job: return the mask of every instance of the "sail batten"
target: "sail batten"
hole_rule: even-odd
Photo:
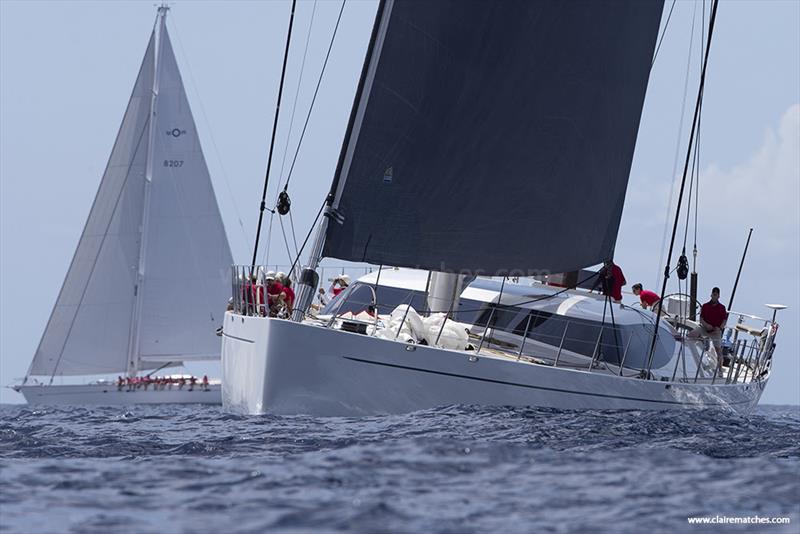
[[[383,3],[376,22],[378,30],[352,128],[347,137],[331,206],[335,214],[328,223],[323,255],[353,261],[476,274],[525,274],[568,271],[598,263],[613,254],[663,2],[526,2],[418,2],[397,0]]]

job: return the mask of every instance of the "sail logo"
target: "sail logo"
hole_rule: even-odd
[[[175,138],[177,138],[188,133],[184,130],[179,128],[175,128],[171,130],[168,130],[166,133],[167,136],[171,136]]]

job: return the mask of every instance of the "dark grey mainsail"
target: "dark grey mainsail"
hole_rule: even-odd
[[[380,3],[373,37],[330,197],[334,214],[329,223],[322,255],[346,260],[447,271],[467,271],[478,274],[529,273],[533,271],[564,272],[595,264],[613,254],[658,29],[663,1],[513,1],[495,2],[454,0],[431,2],[391,0]]]

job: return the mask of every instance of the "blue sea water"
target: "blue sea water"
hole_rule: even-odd
[[[148,533],[153,532],[504,532],[800,532],[800,407],[764,406],[748,418],[724,413],[577,412],[556,410],[452,406],[395,416],[356,418],[329,418],[229,415],[214,407],[174,406],[103,408],[0,406],[0,532]],[[790,525],[689,526],[687,516],[750,516],[791,518]]]

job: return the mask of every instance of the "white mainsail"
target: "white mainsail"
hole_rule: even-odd
[[[219,341],[214,332],[222,316],[229,291],[228,271],[232,257],[195,126],[167,32],[162,8],[158,33],[152,33],[128,107],[80,241],[27,376],[82,375],[120,373],[158,367],[163,362],[219,358]]]

